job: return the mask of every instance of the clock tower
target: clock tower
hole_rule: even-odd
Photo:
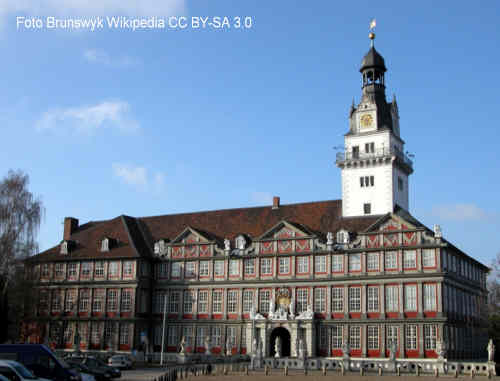
[[[336,163],[342,172],[342,211],[343,217],[366,215],[383,214],[394,211],[397,206],[409,211],[409,176],[413,171],[413,163],[404,152],[404,142],[400,136],[398,107],[395,98],[390,102],[386,102],[385,89],[385,76],[386,68],[384,58],[375,50],[374,43],[375,34],[370,32],[371,48],[362,60],[360,71],[362,78],[362,96],[358,105],[352,104],[349,113],[349,131],[345,136],[345,152],[337,154]]]

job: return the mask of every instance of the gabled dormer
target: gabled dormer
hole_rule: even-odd
[[[112,248],[116,246],[117,242],[115,239],[106,236],[101,240],[100,251],[103,252],[109,252]]]
[[[285,253],[297,251],[302,252],[311,252],[314,246],[313,240],[317,238],[316,234],[306,227],[301,225],[284,220],[281,221],[255,240],[258,247],[257,251],[261,254],[266,254],[276,252],[281,253]]]
[[[180,234],[176,236],[168,246],[170,251],[169,252],[172,258],[195,257],[211,256],[214,250],[214,246],[216,245],[216,240],[210,234],[199,230],[189,226],[187,226]]]
[[[70,240],[63,240],[60,245],[60,254],[66,255],[69,254],[69,253],[74,246],[74,242]]]

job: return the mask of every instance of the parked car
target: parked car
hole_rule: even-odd
[[[112,377],[111,372],[105,369],[98,367],[91,368],[85,364],[81,362],[81,359],[67,359],[67,363],[77,369],[81,374],[83,373],[92,375],[96,381],[109,381]]]
[[[50,381],[50,380],[39,378],[36,376],[19,362],[11,360],[0,360],[0,374],[6,378],[11,381],[25,381],[29,380],[46,381]]]
[[[0,381],[11,381],[9,379],[4,376],[0,374]]]
[[[117,378],[121,377],[121,371],[114,367],[109,366],[102,361],[94,357],[90,356],[85,357],[81,356],[77,357],[75,356],[68,359],[68,361],[75,362],[79,363],[84,365],[92,371],[96,371],[96,370],[100,373],[109,375],[109,378]],[[98,376],[94,373],[93,373],[97,380]]]
[[[113,366],[118,368],[131,369],[133,365],[133,361],[132,360],[129,356],[125,355],[113,355],[115,356],[111,356],[108,360],[108,365]]]
[[[14,360],[22,364],[37,376],[60,381],[81,381],[81,377],[77,371],[68,366],[64,361],[60,359],[46,346],[42,344],[0,344],[0,359]]]

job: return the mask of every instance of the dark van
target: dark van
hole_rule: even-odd
[[[62,360],[58,359],[48,347],[42,344],[0,344],[0,359],[13,360],[20,362],[33,372],[35,376],[60,381],[81,381],[81,377],[78,371],[72,368]]]

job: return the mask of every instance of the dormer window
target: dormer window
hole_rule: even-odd
[[[61,243],[60,250],[60,254],[64,254],[64,255],[68,254],[69,250],[69,243],[68,241],[64,241]]]
[[[337,243],[340,244],[345,244],[349,243],[349,232],[345,230],[341,230],[337,232],[337,237],[336,235]]]
[[[235,240],[235,245],[238,250],[244,250],[246,245],[246,240],[244,236],[242,235],[238,235]]]
[[[108,252],[110,249],[110,239],[106,237],[106,238],[103,239],[101,243],[101,252]]]

